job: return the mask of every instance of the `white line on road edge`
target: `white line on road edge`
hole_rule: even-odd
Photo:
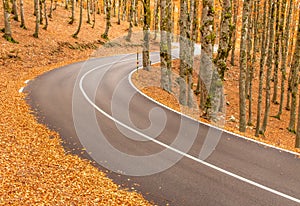
[[[22,87],[19,89],[19,93],[22,93],[24,89],[24,87]]]
[[[273,145],[270,145],[266,143],[258,141],[254,139],[249,138],[223,129],[209,124],[205,122],[202,122],[187,115],[179,112],[171,108],[170,108],[163,104],[148,96],[139,90],[132,82],[132,76],[135,71],[134,69],[129,75],[128,78],[128,80],[131,86],[139,93],[143,96],[149,99],[159,105],[169,110],[185,117],[191,120],[195,121],[199,123],[207,126],[229,134],[246,140],[271,148],[284,152],[289,153],[293,155],[300,156],[300,153],[295,152],[281,148],[277,147]],[[139,69],[141,68],[143,67],[139,67]],[[154,62],[153,64],[155,64]]]
[[[85,92],[83,88],[83,81],[86,76],[91,73],[103,67],[115,64],[116,62],[115,63],[111,63],[96,67],[85,73],[81,78],[79,84],[80,89],[83,95],[88,102],[98,111],[111,120],[127,129],[151,141],[172,151],[185,157],[195,161],[213,169],[232,177],[249,184],[255,186],[264,190],[282,197],[295,202],[300,203],[300,199],[291,196],[278,191],[243,177],[228,171],[209,163],[199,159],[191,155],[187,154],[168,145],[142,133],[132,128],[116,119],[98,107],[88,96]],[[116,63],[125,62],[133,59],[127,59],[129,60],[124,60]]]

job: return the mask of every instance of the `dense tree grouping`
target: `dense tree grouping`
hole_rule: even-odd
[[[105,30],[101,37],[108,40],[112,17],[117,18],[117,25],[123,21],[128,23],[128,33],[125,40],[131,41],[133,27],[140,25],[143,29],[143,69],[150,70],[149,51],[150,38],[159,39],[160,43],[161,73],[161,88],[172,93],[172,55],[171,42],[176,41],[174,33],[179,35],[180,56],[180,69],[179,76],[176,81],[180,88],[179,103],[189,107],[194,107],[192,100],[193,94],[199,95],[201,105],[198,105],[202,112],[202,116],[212,121],[218,121],[218,113],[223,111],[224,98],[223,85],[225,77],[231,66],[239,66],[239,131],[245,132],[247,125],[254,125],[256,137],[266,132],[270,115],[270,104],[278,105],[277,114],[271,117],[280,119],[284,108],[290,112],[288,131],[296,133],[296,140],[295,147],[300,147],[300,100],[299,96],[300,52],[300,0],[226,0],[220,1],[208,0],[79,0],[66,0],[62,3],[55,0],[34,0],[33,14],[36,18],[33,37],[40,38],[39,34],[40,24],[46,31],[48,27],[48,18],[54,18],[56,9],[58,4],[64,4],[64,9],[70,10],[70,24],[78,24],[77,30],[72,34],[74,38],[78,37],[83,23],[91,24],[93,29],[96,23],[96,15],[103,13],[106,17]],[[23,0],[2,0],[5,26],[2,30],[4,38],[13,43],[17,43],[12,34],[10,21],[20,21],[20,28],[27,29]],[[198,69],[194,67],[194,43],[201,43],[200,65]],[[253,95],[253,82],[255,77],[259,78],[257,96]],[[193,73],[198,73],[198,83],[196,87],[193,82]],[[87,16],[87,22],[83,22],[84,11]],[[79,15],[75,11],[75,7],[79,7]],[[149,31],[153,29],[153,38]],[[215,44],[219,48],[214,51]]]

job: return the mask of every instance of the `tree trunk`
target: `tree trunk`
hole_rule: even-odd
[[[112,4],[113,8],[113,17],[116,17],[116,0],[113,0],[113,6]]]
[[[202,12],[200,32],[201,32],[201,45],[200,66],[198,79],[199,85],[201,81],[201,86],[197,86],[197,88],[203,88],[200,90],[201,96],[200,107],[204,110],[204,114],[202,116],[209,119],[211,118],[211,97],[209,93],[213,77],[215,73],[213,66],[213,46],[215,38],[215,34],[213,29],[214,23],[214,0],[202,1],[203,8]]]
[[[47,11],[47,7],[46,0],[43,1],[44,7],[44,11],[45,25],[43,28],[45,30],[47,30],[48,26],[48,20]]]
[[[263,134],[265,133],[268,121],[269,114],[270,108],[270,93],[271,87],[270,89],[271,78],[271,74],[273,66],[273,61],[272,63],[273,57],[274,37],[274,19],[276,18],[275,16],[276,4],[271,0],[270,0],[271,12],[269,17],[270,21],[270,24],[268,28],[269,32],[269,43],[268,48],[267,65],[266,84],[266,89],[265,106],[265,110],[263,122],[262,126],[261,131]]]
[[[280,119],[282,112],[284,101],[285,86],[286,74],[286,65],[287,53],[288,41],[288,37],[287,38],[286,35],[288,36],[289,33],[289,27],[290,23],[291,13],[290,13],[292,8],[289,9],[289,13],[288,15],[286,24],[284,26],[284,21],[286,17],[285,15],[286,7],[286,0],[282,0],[281,9],[280,25],[279,28],[280,32],[281,54],[281,67],[280,65],[281,73],[281,87],[280,100],[278,114],[275,116],[279,119]],[[289,1],[292,2],[292,0]]]
[[[117,24],[120,25],[121,23],[121,17],[120,13],[121,9],[121,5],[122,1],[120,0],[118,2],[118,19]]]
[[[221,79],[223,82],[225,73],[228,69],[226,64],[228,56],[232,46],[231,41],[232,33],[233,31],[231,19],[232,18],[231,11],[232,9],[231,4],[231,0],[223,0],[223,6],[221,22],[220,27],[220,35],[219,46],[217,56],[214,60],[216,66]]]
[[[280,0],[278,0],[276,3],[276,34],[275,41],[274,58],[275,62],[274,69],[273,80],[274,84],[273,89],[272,103],[277,104],[278,104],[277,98],[278,94],[278,74],[280,58],[279,54],[280,38],[280,31],[279,27],[280,17]]]
[[[133,12],[133,18],[134,26],[138,26],[138,2],[140,1],[136,0],[135,3],[134,9]],[[150,19],[151,21],[151,16]],[[150,29],[150,26],[149,27]]]
[[[300,148],[300,96],[297,98],[299,98],[298,107],[298,113],[297,128],[296,137],[295,146],[296,148]]]
[[[300,62],[300,11],[299,9],[298,20],[298,26],[297,37],[297,41],[295,51],[293,58],[294,61],[292,67],[296,67],[298,64],[298,72],[299,70],[300,64],[299,60]],[[300,98],[299,96],[298,111],[298,118],[297,129],[295,145],[296,148],[300,148]],[[299,74],[298,77],[299,79]]]
[[[91,1],[93,6],[92,7],[92,11],[93,13],[92,12],[93,16],[93,23],[92,28],[96,27],[95,26],[96,20],[96,0],[93,0]]]
[[[190,16],[194,14],[195,7],[194,6],[195,0],[191,0],[190,3],[190,11],[186,13],[187,17],[187,29],[186,33],[187,39],[187,47],[188,51],[186,59],[187,67],[187,106],[190,108],[194,107],[193,106],[193,80],[192,80],[194,61],[194,45],[192,32],[193,26],[193,18]]]
[[[127,0],[123,0],[123,7],[122,20],[125,21],[125,19],[127,12]]]
[[[83,13],[82,15],[83,11],[83,0],[80,0],[80,12],[79,16],[80,14],[79,22],[77,30],[72,36],[75,38],[77,38],[78,35],[80,31],[82,23],[82,17]]]
[[[18,13],[17,6],[17,0],[12,0],[13,5],[12,10],[12,14],[14,14],[13,20],[14,19],[15,21],[19,21]]]
[[[187,30],[190,29],[187,24],[188,24],[188,11],[187,0],[181,0],[180,3],[180,21],[179,19],[180,25],[180,52],[179,56],[180,60],[180,75],[176,80],[179,85],[180,89],[179,98],[179,103],[184,106],[187,105],[186,81],[187,68],[188,66],[186,60],[187,62],[187,56],[189,55],[188,51],[187,38],[188,40],[187,34]]]
[[[72,25],[74,23],[75,19],[75,1],[77,0],[72,0],[72,12],[71,19],[69,23],[70,24]]]
[[[155,0],[155,4],[154,17],[154,40],[156,40],[158,31],[159,29],[159,15],[160,17],[159,12],[161,10],[159,10],[161,6],[161,0]]]
[[[172,92],[172,56],[172,49],[173,33],[174,21],[168,21],[167,28],[167,41],[168,45],[167,58],[167,68],[168,72],[169,88],[170,92]],[[171,1],[167,2],[168,8],[167,6],[168,12],[167,18],[169,19],[172,19],[173,13],[173,0],[169,0]]]
[[[249,99],[250,82],[252,81],[251,77],[254,75],[252,75],[253,71],[251,69],[253,68],[251,64],[252,62],[252,55],[251,55],[253,44],[252,39],[253,29],[252,25],[253,17],[253,5],[251,1],[249,8],[249,13],[247,29],[246,52],[247,63],[246,72],[245,91],[246,95],[246,99]]]
[[[161,70],[161,88],[166,91],[169,92],[171,92],[171,86],[169,80],[167,64],[168,60],[168,50],[170,49],[168,46],[167,32],[168,28],[168,12],[169,7],[167,7],[167,0],[161,0],[161,24],[161,33],[160,50]]]
[[[266,53],[266,33],[265,29],[264,29],[261,34],[261,50],[260,48],[261,54],[260,60],[259,79],[259,89],[258,93],[257,112],[257,116],[256,127],[255,136],[258,137],[260,132],[261,113],[262,95],[263,85],[264,73],[264,69]],[[265,0],[264,4],[262,28],[266,28],[267,20],[266,21],[267,11],[267,1]]]
[[[259,49],[258,48],[258,42],[259,34],[258,30],[259,14],[258,9],[259,11],[260,0],[255,0],[254,3],[254,12],[255,16],[253,16],[253,20],[252,23],[254,31],[253,32],[254,41],[253,46],[253,53],[250,71],[251,71],[250,74],[249,91],[249,95],[248,102],[249,100],[248,107],[248,120],[247,125],[251,126],[253,125],[252,120],[252,102],[253,104],[252,97],[253,97],[252,92],[252,86],[253,82],[252,81],[254,74],[254,65],[255,65],[257,60],[256,55]]]
[[[102,38],[107,39],[108,39],[108,35],[111,24],[111,0],[106,0],[106,27],[105,31],[101,36]]]
[[[294,2],[290,1],[289,11],[286,24],[285,29],[284,37],[283,37],[285,40],[285,47],[286,45],[285,52],[285,56],[283,58],[284,63],[285,61],[284,68],[286,71],[286,66],[289,62],[288,59],[288,55],[289,49],[288,51],[289,40],[290,24],[291,18],[292,20],[293,3]],[[290,99],[292,91],[292,87],[290,83],[292,78],[291,75],[291,71],[289,74],[288,82],[287,97],[286,110],[290,111],[288,110],[292,109],[290,107]]]
[[[233,33],[232,44],[231,61],[231,65],[234,65],[235,55],[236,42],[237,36],[236,38],[237,34],[237,29],[236,29],[238,13],[239,4],[239,0],[233,0],[234,4],[233,2],[234,7],[233,12],[234,10],[233,21],[233,30],[236,30]]]
[[[250,0],[244,0],[243,6],[242,27],[241,35],[240,52],[240,66],[239,87],[239,131],[241,132],[245,132],[246,130],[246,97],[245,82],[246,74],[247,60],[246,51],[247,30],[249,15],[249,8]]]
[[[53,8],[53,0],[51,0],[50,5],[50,9],[48,17],[51,18],[52,18],[52,13],[54,9]],[[74,1],[75,1],[76,0],[74,0]]]
[[[129,27],[128,32],[126,39],[127,41],[131,41],[132,32],[133,24],[133,11],[135,3],[135,0],[131,0],[130,15]]]
[[[198,16],[199,0],[194,0],[194,11],[193,15],[192,28],[192,41],[195,43],[197,43],[198,37],[199,31],[198,33],[199,25]]]
[[[87,10],[86,8],[87,12],[87,23],[90,24],[91,24],[90,11],[90,2],[91,1],[87,0]]]
[[[28,29],[26,27],[24,13],[24,4],[23,0],[20,0],[20,10],[21,22],[20,27],[24,29]]]
[[[143,69],[149,71],[150,69],[150,44],[150,31],[151,19],[150,0],[144,0],[143,4],[144,10],[144,20],[143,31],[144,35],[143,42]]]
[[[39,15],[40,19],[40,25],[43,25],[43,4],[44,0],[39,0],[39,7],[40,17]]]
[[[65,9],[68,10],[68,8],[69,0],[65,0]]]
[[[294,52],[293,57],[291,68],[292,77],[291,80],[291,98],[292,96],[291,103],[290,118],[288,130],[292,132],[295,132],[296,112],[297,97],[299,80],[300,60],[300,17],[299,20],[298,25],[297,38],[296,47]],[[300,9],[299,11],[299,18],[300,16]]]
[[[39,0],[35,0],[35,8],[36,18],[35,33],[32,35],[36,38],[38,38],[39,34],[40,17],[39,6],[40,2],[39,4]]]
[[[14,43],[15,43],[17,42],[13,39],[11,31],[10,22],[10,14],[9,1],[7,0],[3,0],[4,20],[5,24],[4,33],[3,37],[8,41]]]

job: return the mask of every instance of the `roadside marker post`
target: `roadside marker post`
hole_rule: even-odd
[[[139,54],[137,49],[137,55],[136,68],[136,69],[138,73],[139,61]]]

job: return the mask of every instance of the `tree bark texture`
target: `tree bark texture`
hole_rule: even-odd
[[[150,31],[151,19],[150,0],[144,0],[144,6],[143,4],[144,10],[144,19],[143,32],[144,36],[143,41],[143,69],[149,71],[150,69],[150,44]]]
[[[240,50],[240,66],[239,87],[239,131],[241,132],[245,132],[246,130],[246,87],[245,83],[246,77],[247,57],[246,45],[247,35],[247,30],[249,15],[250,0],[244,0],[243,6],[242,25],[241,37]]]

